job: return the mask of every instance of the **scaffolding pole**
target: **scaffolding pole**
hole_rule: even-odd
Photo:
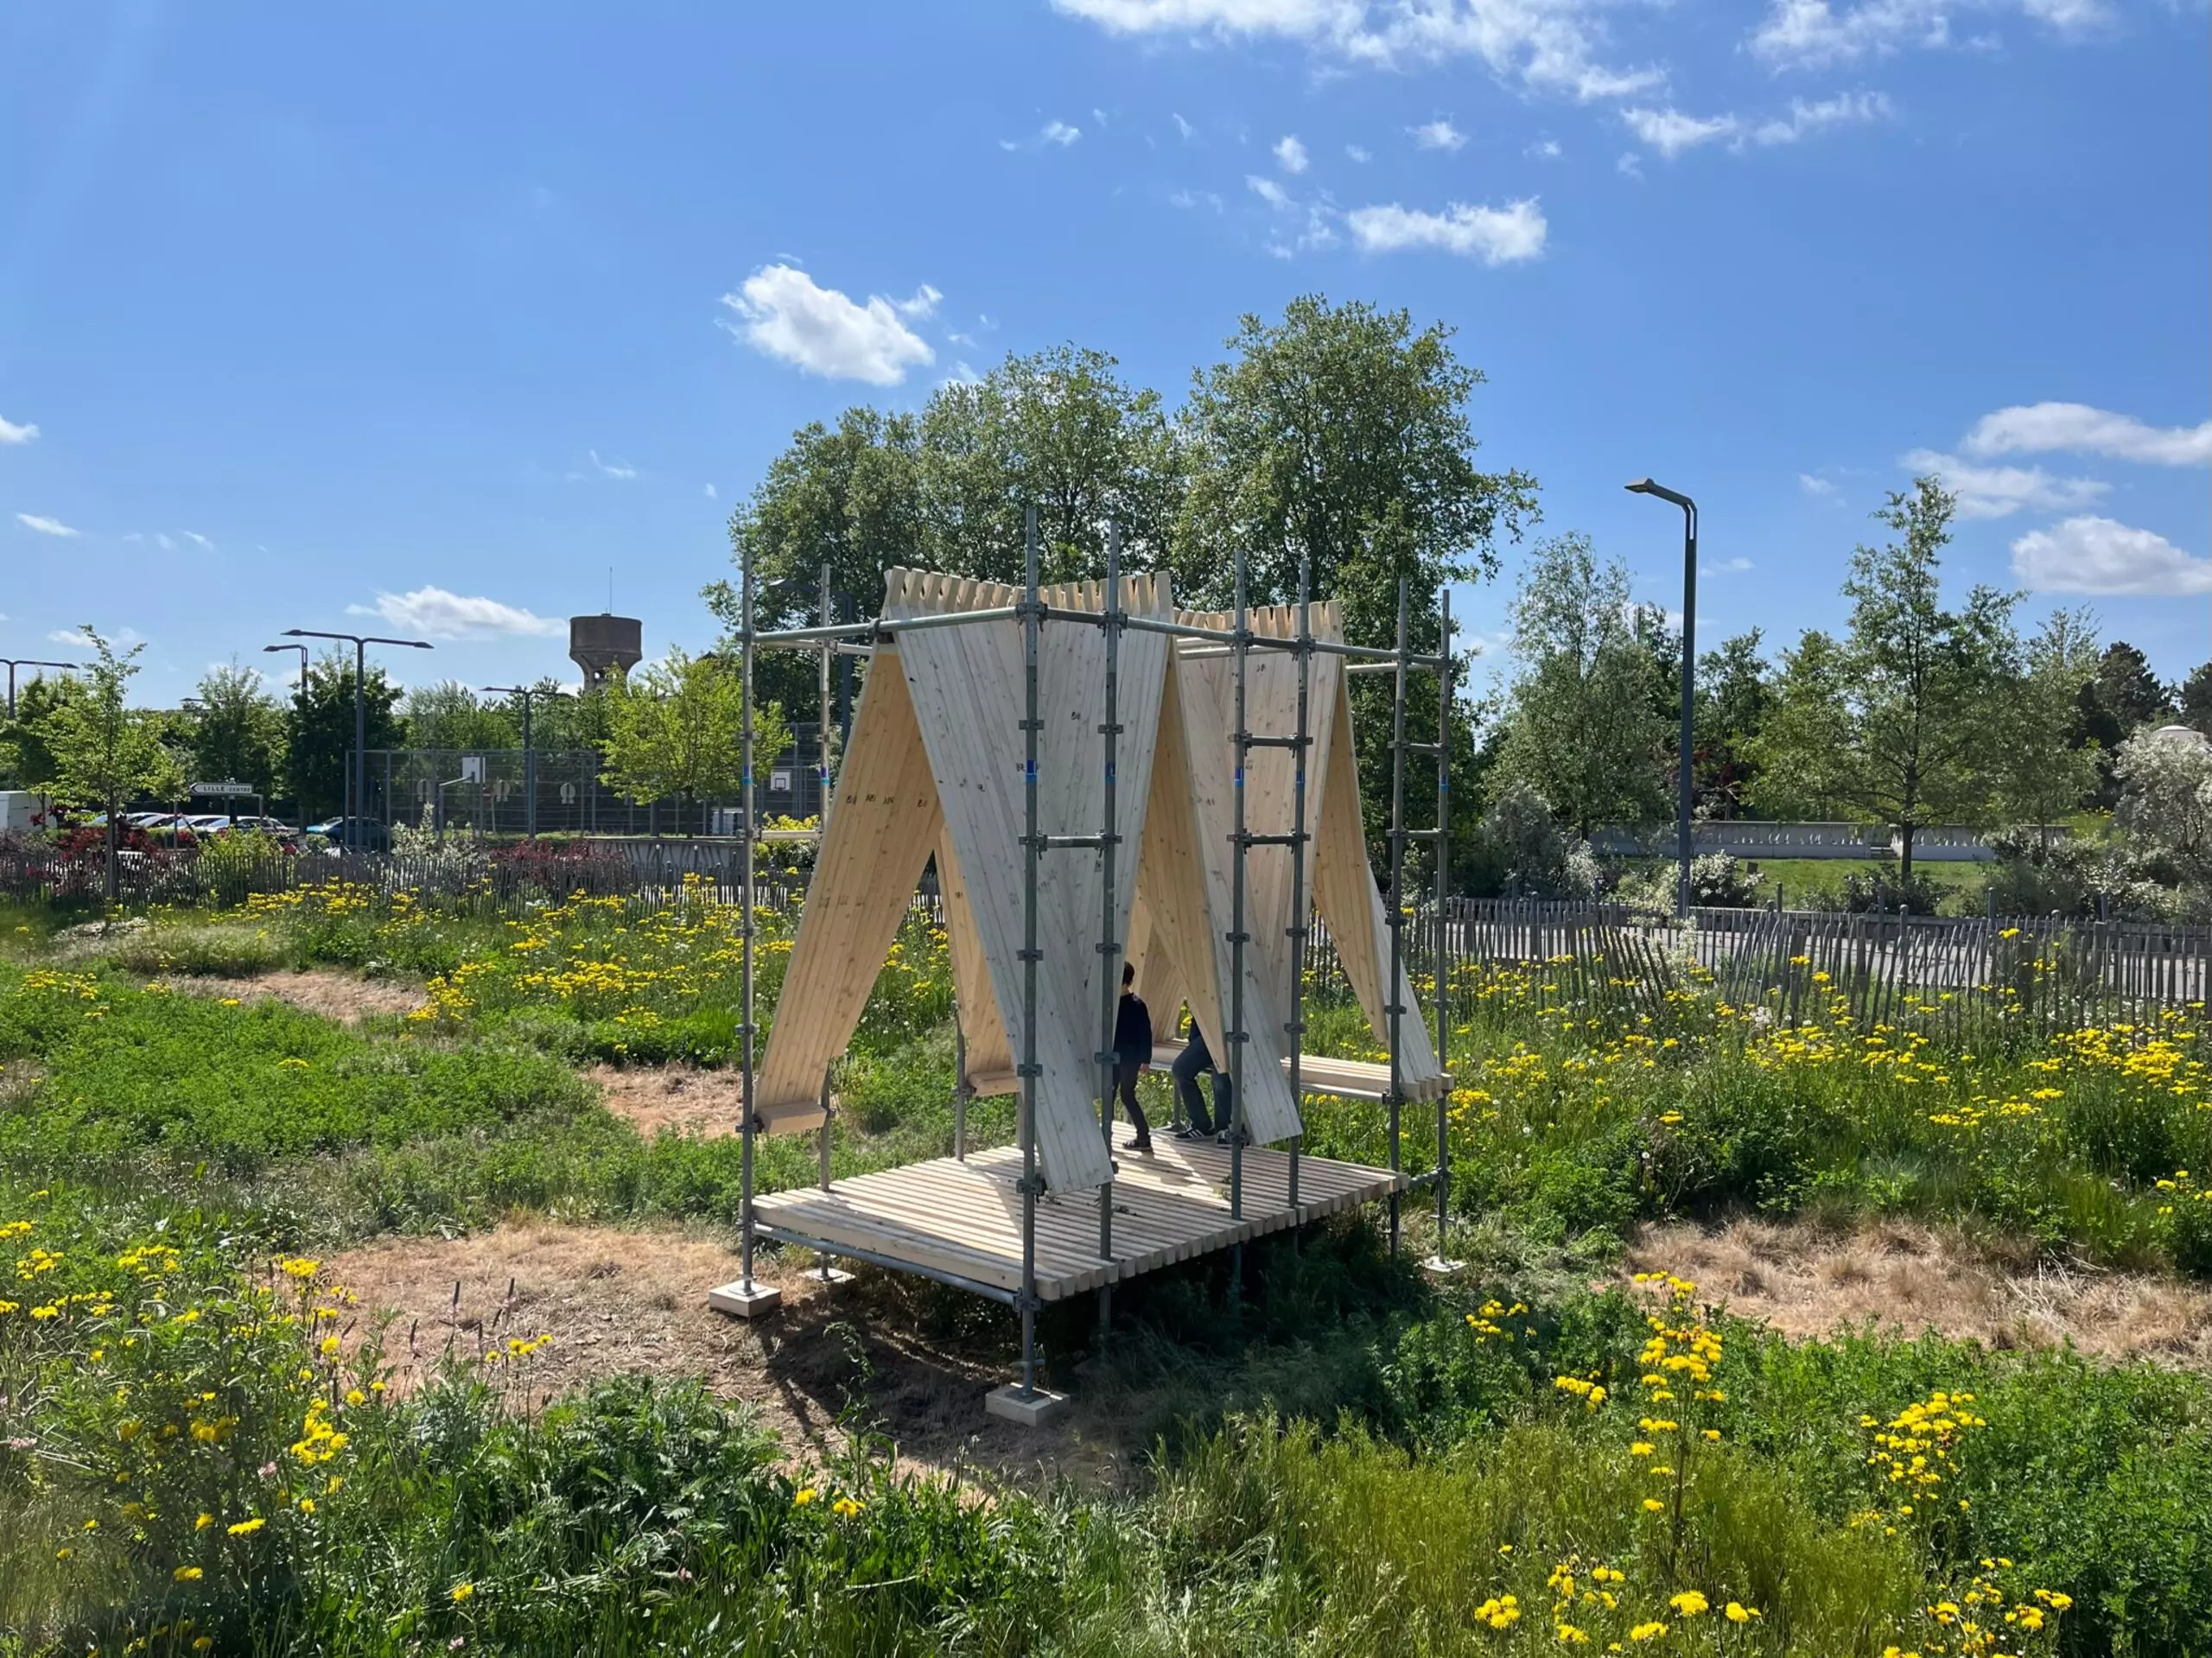
[[[1231,978],[1230,1016],[1224,1032],[1230,1082],[1230,1106],[1227,1128],[1230,1153],[1230,1215],[1233,1221],[1243,1219],[1243,1159],[1246,1070],[1245,1065],[1244,952],[1246,943],[1248,823],[1246,780],[1250,740],[1247,712],[1247,675],[1249,645],[1246,552],[1240,543],[1235,559],[1234,618],[1231,646],[1235,664],[1233,747],[1234,751],[1231,912],[1230,933]],[[1233,1301],[1241,1293],[1243,1245],[1233,1245],[1230,1293]]]
[[[826,645],[817,648],[818,713],[817,743],[817,813],[820,836],[817,847],[825,845],[831,808],[830,765],[828,746],[831,718],[831,651]],[[828,1192],[831,1185],[831,1129],[834,1099],[832,1083],[835,1072],[834,1058],[825,1068],[820,1099],[822,1120],[818,1131],[818,1176],[821,1190]],[[832,623],[831,567],[826,559],[819,567],[819,613],[823,626]],[[832,1281],[831,1257],[824,1251],[819,1258],[820,1279],[825,1286]]]
[[[1042,844],[1039,820],[1039,655],[1041,610],[1039,591],[1036,508],[1032,505],[1025,513],[1024,598],[1020,611],[1023,631],[1025,672],[1024,719],[1025,772],[1023,1007],[1019,1134],[1022,1172],[1022,1258],[1019,1308],[1021,1327],[1021,1398],[1033,1401],[1036,1395],[1036,1206],[1039,1181],[1036,1165],[1035,1121],[1038,1064],[1036,1029],[1039,960],[1038,878]]]
[[[1449,1125],[1451,1091],[1448,1065],[1449,1007],[1450,759],[1455,677],[1452,663],[1450,593],[1448,586],[1440,589],[1440,658],[1436,759],[1436,822],[1433,835],[1434,856],[1433,888],[1434,898],[1433,964],[1436,1060],[1445,1080],[1437,1102],[1436,1245],[1432,1265],[1441,1272],[1454,1268],[1446,1247],[1449,1213],[1451,1169]]]
[[[740,630],[741,760],[741,1032],[742,1122],[741,1231],[742,1295],[749,1299],[754,1293],[755,1217],[753,1206],[755,1166],[756,1113],[755,937],[754,844],[757,830],[755,821],[753,698],[753,570],[749,546],[741,558]]]
[[[1118,1059],[1116,1043],[1120,984],[1116,965],[1122,948],[1116,936],[1116,773],[1119,734],[1118,683],[1121,609],[1120,600],[1120,531],[1117,524],[1108,525],[1103,639],[1104,653],[1103,719],[1097,729],[1103,740],[1103,777],[1100,849],[1102,880],[1101,937],[1096,947],[1099,958],[1102,1041],[1098,1055],[1102,1079],[1100,1121],[1110,1172],[1098,1195],[1099,1256],[1111,1261],[1115,1182],[1111,1175]],[[1098,1316],[1102,1345],[1110,1321],[1112,1288],[1109,1283],[1098,1289]]]
[[[1389,1027],[1389,1070],[1387,1102],[1389,1121],[1389,1167],[1395,1174],[1402,1169],[1402,1081],[1401,1065],[1402,1026],[1405,1008],[1400,994],[1403,977],[1402,901],[1404,852],[1405,719],[1408,651],[1408,589],[1406,579],[1399,580],[1393,714],[1391,812],[1388,840],[1389,971],[1385,1007]],[[1389,1248],[1394,1256],[1399,1250],[1401,1234],[1401,1197],[1394,1189],[1389,1201]]]
[[[1285,1029],[1288,1040],[1289,1088],[1293,1104],[1302,1111],[1302,1045],[1304,1029],[1304,976],[1306,946],[1309,932],[1305,874],[1308,840],[1306,791],[1310,748],[1311,646],[1311,553],[1300,556],[1297,607],[1297,687],[1292,832],[1292,909],[1288,940],[1291,963],[1290,1003]],[[1299,1201],[1300,1166],[1303,1128],[1289,1140],[1286,1196],[1294,1217],[1294,1240]]]

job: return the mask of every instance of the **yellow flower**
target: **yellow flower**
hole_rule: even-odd
[[[1643,1504],[1646,1511],[1656,1513],[1664,1511],[1665,1504],[1661,1500],[1654,1498],[1645,1498]]]
[[[173,1573],[173,1580],[179,1583],[197,1582],[204,1577],[203,1568],[194,1566],[177,1567]]]
[[[1745,1606],[1732,1599],[1725,1607],[1725,1615],[1729,1621],[1741,1624],[1763,1616],[1758,1608]]]
[[[833,1512],[842,1518],[850,1518],[857,1515],[862,1511],[864,1505],[855,1499],[848,1496],[840,1498],[833,1506]]]
[[[456,1604],[465,1602],[475,1594],[475,1587],[473,1582],[463,1582],[454,1586],[450,1591],[450,1599]]]
[[[202,1511],[198,1516],[195,1521],[195,1531],[204,1530],[215,1522],[213,1514]]]
[[[819,1494],[815,1488],[810,1486],[800,1489],[794,1494],[794,1505],[803,1507],[813,1502]]]
[[[203,1635],[195,1638],[191,1645],[194,1652],[205,1652],[212,1648],[213,1642],[213,1636]]]
[[[250,1535],[262,1528],[266,1522],[264,1518],[257,1516],[230,1526],[227,1529],[228,1534],[233,1536],[244,1536]]]
[[[1709,1602],[1700,1591],[1691,1590],[1680,1592],[1670,1598],[1669,1605],[1679,1614],[1686,1617],[1700,1615],[1709,1610]]]
[[[1651,1621],[1638,1624],[1630,1629],[1629,1638],[1633,1642],[1642,1642],[1664,1636],[1668,1631],[1669,1626],[1662,1622]]]
[[[312,1497],[302,1497],[298,1505],[302,1512],[312,1515],[315,1511],[315,1502]]]

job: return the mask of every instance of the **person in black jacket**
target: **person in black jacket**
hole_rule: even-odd
[[[1138,1098],[1136,1084],[1141,1070],[1153,1058],[1154,1035],[1147,1007],[1134,992],[1135,965],[1124,964],[1115,1037],[1116,1080],[1120,1099],[1136,1132],[1132,1150],[1144,1155],[1154,1151],[1147,1121]]]
[[[1177,1093],[1189,1125],[1178,1137],[1194,1140],[1216,1139],[1226,1145],[1231,1121],[1231,1079],[1215,1067],[1204,1036],[1194,1016],[1190,1024],[1185,1048],[1171,1068]],[[1208,1075],[1214,1101],[1214,1112],[1210,1118],[1197,1080],[1202,1073]]]

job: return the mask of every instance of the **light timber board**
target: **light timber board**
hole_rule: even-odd
[[[1047,1301],[1093,1290],[1403,1191],[1408,1178],[1383,1169],[1306,1156],[1300,1163],[1300,1202],[1294,1211],[1287,1201],[1288,1156],[1261,1147],[1247,1147],[1243,1159],[1243,1216],[1230,1216],[1230,1151],[1215,1144],[1157,1139],[1154,1154],[1136,1154],[1128,1127],[1117,1124],[1114,1155],[1120,1170],[1110,1189],[1115,1212],[1113,1259],[1097,1255],[1096,1194],[1060,1194],[1037,1205],[1036,1268],[1039,1294]],[[1021,1205],[1011,1181],[1019,1172],[1019,1153],[1001,1146],[961,1160],[949,1158],[756,1198],[755,1213],[763,1226],[1009,1290],[1020,1287]]]

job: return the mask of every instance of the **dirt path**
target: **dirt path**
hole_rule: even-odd
[[[706,1290],[737,1276],[737,1258],[723,1241],[691,1233],[524,1222],[461,1239],[414,1238],[384,1240],[330,1260],[329,1272],[359,1297],[363,1309],[393,1312],[385,1349],[404,1387],[450,1352],[463,1358],[543,1333],[553,1339],[528,1360],[527,1387],[532,1401],[621,1373],[699,1378],[721,1395],[753,1403],[788,1445],[828,1454],[846,1442],[840,1419],[849,1416],[895,1441],[902,1464],[929,1471],[981,1471],[1027,1483],[1060,1476],[1119,1485],[1143,1448],[1119,1442],[1111,1410],[1077,1408],[1046,1432],[1022,1430],[984,1416],[982,1394],[1010,1377],[1006,1360],[957,1340],[936,1341],[917,1332],[931,1321],[909,1281],[876,1274],[824,1291],[800,1268],[775,1267],[759,1275],[785,1291],[783,1311],[756,1325],[708,1311]]]
[[[1957,1232],[1904,1222],[1873,1223],[1846,1235],[1800,1225],[1740,1219],[1712,1230],[1687,1223],[1645,1226],[1633,1241],[1623,1264],[1625,1272],[1671,1270],[1745,1316],[1763,1319],[1793,1338],[1819,1336],[1870,1319],[1914,1336],[1928,1328],[2005,1350],[2072,1344],[2082,1351],[2117,1359],[2141,1358],[2212,1369],[2212,1290],[2153,1276],[2037,1262],[2028,1255],[1997,1250]]]
[[[353,1023],[367,1015],[404,1015],[422,1005],[425,993],[420,984],[368,979],[336,969],[312,969],[302,970],[277,970],[246,979],[174,975],[166,980],[176,991],[200,995],[248,1001],[270,997],[340,1022]]]

